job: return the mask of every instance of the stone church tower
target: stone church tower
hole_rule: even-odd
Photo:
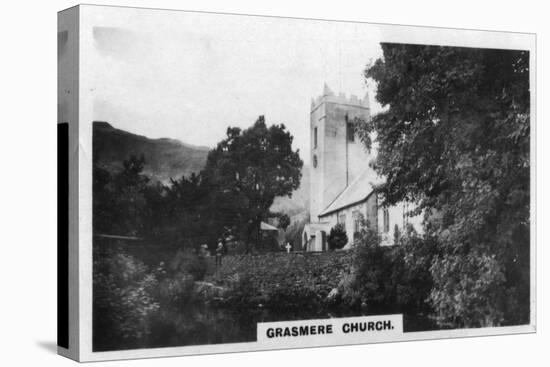
[[[351,123],[356,117],[368,121],[370,117],[370,109],[367,95],[361,100],[352,94],[348,99],[344,94],[335,95],[325,83],[323,95],[312,101],[310,115],[311,151],[310,224],[319,222],[318,216],[327,206],[333,202],[340,193],[363,172],[369,160],[369,156],[365,149],[363,144],[355,133]]]

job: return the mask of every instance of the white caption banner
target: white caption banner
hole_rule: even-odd
[[[403,335],[403,318],[401,313],[393,315],[385,315],[339,318],[258,323],[257,328],[257,342],[263,344],[276,344],[281,347],[334,345],[350,343],[364,343],[396,340]]]

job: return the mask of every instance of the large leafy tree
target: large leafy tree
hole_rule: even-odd
[[[377,84],[376,100],[387,108],[367,123],[360,124],[360,133],[367,146],[371,146],[371,137],[376,136],[378,152],[374,168],[387,179],[378,189],[387,205],[404,200],[415,202],[427,214],[426,230],[437,237],[442,251],[430,265],[434,283],[430,299],[442,322],[458,326],[480,326],[525,323],[529,321],[529,280],[530,118],[529,53],[525,51],[391,44],[382,44],[383,57],[365,69],[365,77]]]
[[[142,174],[146,158],[142,156],[132,156],[123,161],[123,167],[121,171],[112,174],[100,165],[98,158],[98,154],[94,154],[93,169],[93,225],[95,233],[101,233],[121,235],[143,235],[145,224],[143,214],[147,207],[146,199],[143,194],[149,183],[149,178]]]
[[[209,188],[213,215],[226,227],[233,228],[249,242],[255,240],[260,241],[260,223],[270,215],[269,210],[276,196],[290,196],[294,190],[298,188],[301,177],[301,168],[303,163],[299,156],[299,152],[292,149],[293,136],[287,131],[284,124],[267,126],[264,117],[260,116],[251,128],[244,130],[234,127],[227,128],[227,136],[209,153],[206,166],[201,174],[205,183]]]

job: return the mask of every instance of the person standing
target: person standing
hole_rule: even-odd
[[[221,266],[222,264],[222,259],[224,252],[224,247],[223,243],[221,239],[218,239],[218,245],[215,251],[215,257],[216,255],[215,261],[216,267]]]

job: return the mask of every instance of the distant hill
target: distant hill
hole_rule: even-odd
[[[297,218],[304,214],[309,207],[310,185],[310,171],[309,166],[304,165],[302,169],[302,176],[300,186],[298,189],[293,192],[291,197],[276,197],[272,206],[271,207],[271,211],[285,213],[292,218],[297,217]]]
[[[190,145],[174,139],[163,138],[153,139],[115,128],[107,122],[93,122],[93,137],[94,151],[99,157],[99,162],[110,171],[121,170],[123,161],[133,155],[144,155],[146,161],[144,173],[153,179],[162,182],[168,182],[170,178],[179,178],[182,174],[187,176],[194,172],[197,173],[205,166],[209,148]]]
[[[95,121],[93,125],[93,137],[94,151],[98,156],[100,164],[112,172],[122,169],[122,162],[132,155],[144,155],[146,163],[144,173],[153,179],[167,184],[170,178],[178,178],[183,175],[188,176],[192,173],[198,173],[205,167],[209,148],[187,144],[178,140],[165,138],[153,139],[144,136],[131,133],[114,127],[109,123]],[[303,166],[302,171],[301,186],[293,192],[292,197],[277,197],[271,207],[271,211],[286,213],[292,218],[302,215],[309,206],[309,187],[310,183],[309,166]]]

